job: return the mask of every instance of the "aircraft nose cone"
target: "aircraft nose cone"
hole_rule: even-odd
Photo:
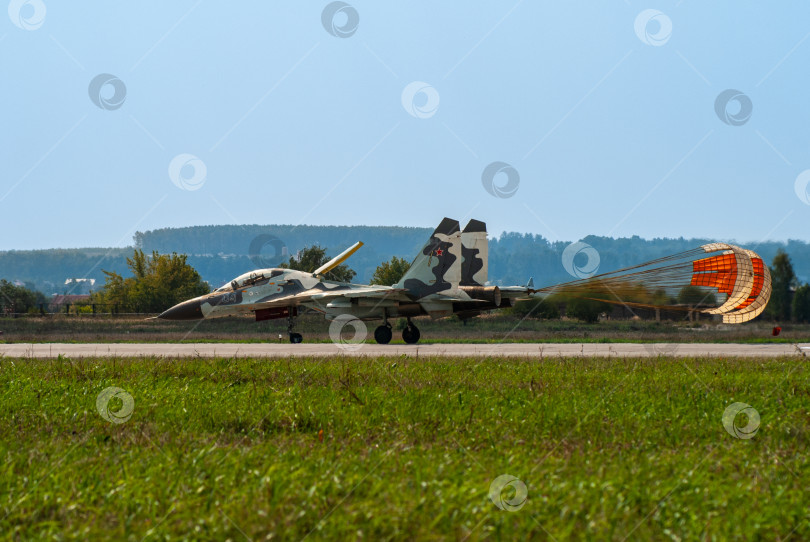
[[[159,315],[157,318],[171,320],[191,320],[202,319],[203,315],[201,309],[201,304],[199,300],[194,299],[182,302],[170,308]]]

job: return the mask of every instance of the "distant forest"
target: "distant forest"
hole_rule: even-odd
[[[95,279],[94,289],[99,289],[105,282],[104,269],[127,275],[126,259],[135,248],[169,254],[174,252],[187,254],[189,262],[213,288],[256,267],[273,267],[306,246],[317,244],[328,249],[328,254],[335,255],[360,239],[365,245],[346,262],[358,273],[355,282],[367,283],[378,265],[396,255],[411,261],[432,232],[432,228],[348,226],[245,225],[241,226],[205,226],[162,229],[135,233],[133,247],[107,249],[101,248],[0,251],[0,278],[24,283],[47,294],[86,293],[91,287],[89,281],[67,282],[71,279]],[[509,232],[490,239],[489,274],[491,283],[500,285],[525,284],[532,276],[537,287],[572,280],[562,265],[561,254],[569,242],[551,242],[538,235]],[[669,239],[613,238],[589,236],[581,240],[596,248],[600,258],[599,272],[605,272],[684,251],[715,240],[705,239]],[[787,241],[740,245],[758,252],[769,264],[780,247],[790,255],[800,282],[810,282],[810,244],[800,241]]]

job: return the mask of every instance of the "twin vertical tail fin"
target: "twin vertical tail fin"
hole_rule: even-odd
[[[472,218],[461,233],[462,257],[460,286],[484,286],[488,279],[488,246],[486,224]]]
[[[401,280],[395,287],[407,289],[409,294],[417,299],[432,294],[457,287],[461,279],[461,234],[458,221],[445,217],[420,252],[412,262],[410,267]]]
[[[471,220],[462,232],[458,221],[445,217],[411,264],[410,268],[395,287],[407,289],[409,294],[417,299],[436,293],[457,289],[461,285],[471,286],[484,285],[487,280],[487,240],[485,223],[477,220]]]

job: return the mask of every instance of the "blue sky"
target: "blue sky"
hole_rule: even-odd
[[[534,232],[553,240],[576,240],[585,236],[700,237],[751,242],[766,239],[810,239],[810,215],[804,171],[810,168],[810,111],[806,88],[810,46],[807,4],[742,6],[729,2],[520,2],[410,3],[248,2],[230,5],[210,1],[70,2],[13,0],[0,23],[0,52],[2,105],[0,205],[4,233],[0,249],[128,245],[135,230],[207,224],[282,223],[434,226],[445,216],[486,220],[491,231]],[[493,188],[487,192],[481,175],[492,162],[503,162]],[[714,102],[727,89],[740,92],[718,111]]]

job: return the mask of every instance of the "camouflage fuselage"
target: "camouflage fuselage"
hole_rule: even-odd
[[[439,295],[426,295],[419,298],[392,287],[363,285],[325,280],[304,272],[286,269],[262,269],[243,275],[211,293],[180,303],[159,316],[164,319],[189,320],[215,318],[256,313],[258,319],[260,314],[276,314],[267,318],[288,316],[286,312],[269,312],[271,308],[307,308],[322,313],[329,320],[344,314],[367,320],[424,315],[438,317],[482,307],[487,303],[474,300],[463,290],[444,291]]]

